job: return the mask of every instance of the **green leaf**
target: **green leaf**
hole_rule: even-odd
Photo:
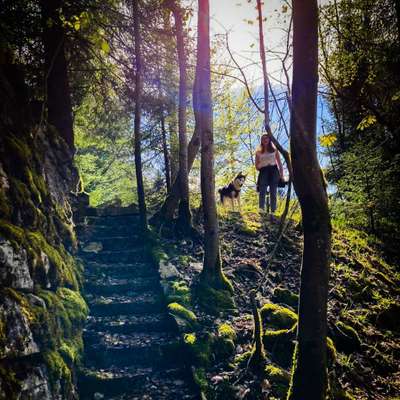
[[[336,134],[332,133],[330,134],[323,135],[319,137],[320,145],[323,147],[330,147],[336,142],[337,138]]]
[[[361,131],[373,125],[377,122],[376,117],[373,115],[367,115],[367,116],[363,118],[363,119],[358,125],[356,129]]]

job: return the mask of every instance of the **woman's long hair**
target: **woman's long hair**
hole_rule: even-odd
[[[272,142],[272,141],[268,135],[264,134],[265,135],[262,135],[260,140],[260,144],[257,150],[261,153],[270,152],[268,153],[273,153],[276,151],[276,147]],[[264,145],[262,142],[263,137],[268,137],[269,139],[269,141],[267,145]]]

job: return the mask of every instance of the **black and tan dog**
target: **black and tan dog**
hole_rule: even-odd
[[[231,206],[233,211],[235,209],[234,202],[237,201],[239,209],[239,211],[241,207],[240,200],[240,192],[247,176],[240,172],[228,185],[219,190],[221,203],[225,206],[228,200],[230,200]]]

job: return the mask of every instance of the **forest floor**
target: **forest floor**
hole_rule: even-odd
[[[220,237],[224,272],[233,284],[236,309],[213,317],[202,311],[192,296],[189,307],[195,313],[202,328],[193,329],[187,328],[184,337],[188,347],[193,347],[195,370],[195,379],[202,388],[208,399],[225,399],[229,398],[248,399],[284,399],[288,388],[297,319],[297,307],[300,275],[302,239],[301,228],[291,220],[271,260],[269,258],[277,241],[278,223],[267,222],[265,217],[253,212],[236,213],[220,210]],[[329,338],[328,349],[330,384],[330,399],[399,399],[400,387],[400,293],[399,288],[400,274],[394,265],[390,265],[383,259],[379,244],[363,233],[356,230],[334,227],[333,232],[331,272],[328,311]],[[180,288],[192,287],[202,267],[202,244],[186,240],[170,239],[163,239],[163,247],[168,253],[169,261],[179,270]],[[253,344],[253,324],[249,292],[260,285],[257,296],[263,321],[264,333],[263,338],[267,359],[265,379],[259,381],[246,365]],[[217,347],[210,345],[210,335],[217,339],[225,336],[225,345],[219,340]],[[195,212],[193,220],[196,228],[200,230],[201,215]]]

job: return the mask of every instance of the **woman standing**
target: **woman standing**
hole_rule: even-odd
[[[255,162],[255,166],[259,173],[257,184],[259,195],[259,208],[263,211],[265,208],[265,198],[268,186],[270,192],[271,212],[274,213],[277,205],[277,189],[279,180],[283,178],[283,169],[279,153],[268,135],[266,134],[261,136],[261,142],[259,147],[256,152]]]

